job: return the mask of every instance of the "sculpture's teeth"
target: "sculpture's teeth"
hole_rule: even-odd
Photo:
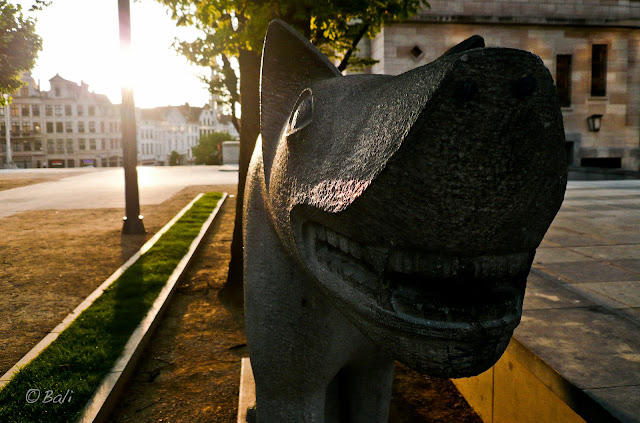
[[[346,253],[349,253],[349,240],[346,238],[342,236],[339,236],[339,246],[340,250]]]
[[[338,236],[337,234],[331,231],[327,230],[326,233],[327,238],[327,242],[331,245],[335,247],[337,247],[339,243]]]
[[[309,225],[311,227],[315,227],[316,229],[316,233],[317,239],[321,240],[322,241],[326,241],[326,232],[325,228],[321,226]]]
[[[359,260],[362,258],[362,249],[359,243],[352,241],[350,241],[349,247],[349,251],[351,255],[355,258]]]

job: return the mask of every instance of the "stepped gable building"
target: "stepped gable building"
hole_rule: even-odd
[[[13,161],[16,166],[22,168],[53,167],[66,168],[70,167],[91,166],[102,167],[122,165],[122,156],[119,109],[111,103],[106,96],[90,92],[88,85],[81,81],[80,85],[56,75],[50,79],[51,90],[42,92],[31,76],[23,75],[23,81],[27,83],[13,96],[13,101],[9,108],[10,134]],[[5,108],[1,108],[2,127],[0,132],[1,144],[0,160],[5,166],[7,158],[5,131]]]
[[[215,132],[226,132],[236,139],[239,139],[239,133],[233,125],[231,121],[231,116],[223,115],[218,105],[219,97],[215,95],[211,95],[208,107],[202,108],[198,118],[200,125],[200,136],[206,135]]]
[[[398,74],[432,61],[451,47],[474,34],[483,36],[487,46],[506,47],[528,50],[540,56],[551,72],[556,82],[565,125],[567,155],[571,166],[622,168],[637,171],[640,164],[640,0],[547,0],[541,1],[503,0],[429,0],[431,8],[426,8],[410,20],[385,26],[377,36],[360,46],[363,53],[380,61],[369,70],[373,73]],[[592,126],[600,122],[599,131]]]

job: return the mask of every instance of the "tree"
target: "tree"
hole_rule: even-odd
[[[0,0],[0,93],[12,94],[22,85],[21,78],[23,72],[33,69],[38,52],[42,49],[42,40],[35,32],[35,20],[23,16],[21,6],[9,4],[6,0]],[[5,99],[0,95],[0,105],[5,105]]]
[[[174,150],[174,151],[171,152],[169,159],[169,165],[172,166],[176,166],[180,164],[180,156],[178,152]]]
[[[212,133],[201,136],[197,145],[192,150],[196,160],[195,164],[216,165],[222,164],[222,144],[224,141],[235,140],[228,132],[212,132]]]
[[[193,26],[202,32],[202,36],[191,42],[176,42],[177,50],[195,64],[211,67],[213,76],[208,80],[210,92],[217,94],[231,106],[232,121],[240,133],[239,176],[235,226],[232,244],[232,254],[227,282],[220,295],[234,302],[242,302],[242,216],[244,189],[249,162],[260,130],[259,101],[260,54],[264,35],[270,21],[279,18],[296,28],[331,59],[340,61],[339,70],[345,70],[348,66],[359,67],[374,64],[372,59],[354,56],[359,41],[365,36],[373,37],[385,23],[400,19],[405,19],[416,13],[421,6],[429,6],[425,0],[290,0],[270,1],[248,0],[157,0],[168,6],[178,25]],[[241,122],[236,115],[236,105],[239,101],[241,108]],[[234,63],[239,69],[239,76],[234,69]]]

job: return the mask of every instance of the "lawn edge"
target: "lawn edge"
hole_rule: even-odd
[[[192,242],[188,251],[175,268],[146,315],[133,332],[122,353],[84,408],[79,422],[105,421],[108,416],[136,363],[151,335],[177,283],[190,264],[204,237],[209,230],[228,196],[225,191],[217,202],[216,206],[202,226],[199,233]],[[82,302],[10,369],[0,377],[0,390],[2,390],[19,371],[37,357],[94,302],[111,285],[131,266],[161,238],[204,194],[200,193],[157,232],[130,258],[112,274],[86,298]]]
[[[104,378],[92,397],[85,406],[82,413],[77,422],[82,423],[105,422],[121,396],[131,375],[167,305],[178,283],[189,266],[200,246],[202,241],[209,230],[228,196],[225,191],[208,218],[204,223],[198,235],[192,242],[189,250],[178,264],[146,315],[131,335],[121,355],[110,371]],[[162,229],[162,233],[166,232],[203,194],[200,194]],[[145,244],[141,249],[141,255],[151,247]]]

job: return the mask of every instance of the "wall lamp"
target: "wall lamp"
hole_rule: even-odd
[[[600,131],[602,118],[603,115],[599,114],[595,114],[588,117],[587,118],[588,128],[590,132],[598,132]]]

